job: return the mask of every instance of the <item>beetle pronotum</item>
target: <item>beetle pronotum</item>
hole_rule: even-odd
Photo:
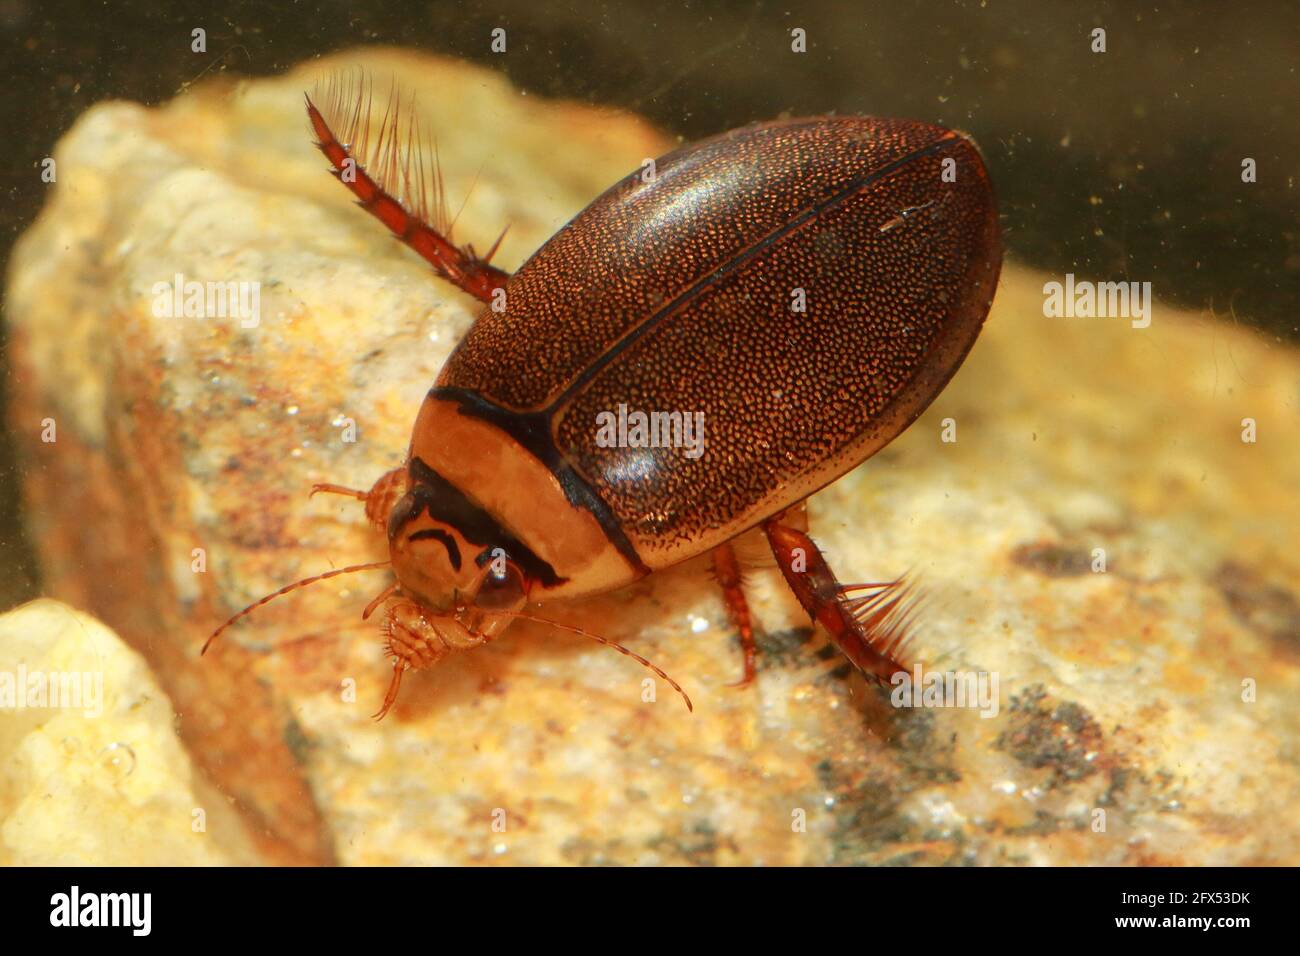
[[[429,168],[413,118],[393,95],[372,144],[367,85],[333,82],[306,105],[318,147],[363,207],[484,308],[442,369],[418,412],[405,465],[382,476],[368,492],[322,484],[313,488],[362,499],[368,519],[387,532],[391,560],[332,571],[288,586],[239,612],[208,638],[281,593],[339,574],[391,567],[396,579],[364,612],[389,604],[384,624],[395,671],[378,716],[393,707],[404,672],[491,640],[529,605],[609,591],[709,551],[744,652],[744,685],[756,674],[753,630],[733,541],[760,528],[789,587],[812,619],[863,674],[885,681],[898,669],[914,606],[908,583],[841,585],[807,533],[802,501],[882,448],[918,417],[961,365],[987,316],[1001,265],[1001,247],[993,192],[980,155],[968,136],[921,122],[851,117],[793,119],[750,126],[680,148],[610,187],[510,275],[467,248],[452,244],[437,167]],[[628,408],[658,416],[674,410],[703,415],[708,438],[691,449],[660,442],[597,441],[599,423]],[[581,629],[558,625],[613,646],[680,687],[641,656]]]

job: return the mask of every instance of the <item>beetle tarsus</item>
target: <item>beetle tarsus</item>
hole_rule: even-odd
[[[740,679],[726,686],[738,688],[748,686],[754,681],[756,673],[756,647],[753,629],[753,620],[743,588],[743,581],[735,549],[728,543],[719,546],[713,550],[713,564],[715,575],[722,589],[730,617],[738,632],[743,654],[744,673]]]
[[[406,661],[399,658],[394,660],[394,672],[382,706],[371,718],[377,721],[382,720],[387,714],[395,703],[400,689],[402,678],[409,665]]]

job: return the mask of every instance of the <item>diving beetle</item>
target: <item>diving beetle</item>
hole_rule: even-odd
[[[367,607],[364,616],[389,603],[383,627],[395,671],[377,718],[394,706],[403,674],[491,640],[530,605],[609,591],[708,552],[743,649],[743,686],[755,676],[755,641],[734,541],[760,528],[786,582],[811,618],[863,674],[884,682],[898,669],[914,606],[908,581],[842,586],[808,534],[802,502],[888,444],[921,414],[959,368],[987,318],[1002,262],[995,198],[980,154],[968,135],[917,121],[839,116],[781,120],[743,127],[678,149],[611,186],[510,275],[467,246],[452,243],[438,176],[419,153],[414,122],[393,98],[372,149],[364,94],[337,84],[305,102],[318,147],[360,204],[449,281],[484,304],[477,318],[449,357],[418,412],[405,462],[363,492],[325,483],[312,489],[360,498],[369,520],[387,532],[391,560],[335,570],[283,588],[231,617],[204,645],[245,614],[289,590],[339,574],[391,567],[396,580]],[[696,413],[706,426],[702,454],[667,442],[597,441],[598,423],[615,408]],[[691,702],[679,685],[640,655],[588,633],[649,667]]]

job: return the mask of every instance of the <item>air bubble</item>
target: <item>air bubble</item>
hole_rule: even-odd
[[[100,752],[101,764],[120,780],[130,776],[136,765],[136,757],[133,750],[127,743],[116,742],[107,746]]]

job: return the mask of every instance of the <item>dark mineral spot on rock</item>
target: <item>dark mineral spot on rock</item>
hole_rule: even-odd
[[[804,649],[814,634],[810,627],[796,627],[772,632],[756,631],[755,639],[759,652],[759,666],[785,666],[792,663],[800,663],[804,654]]]
[[[1016,564],[1050,577],[1074,577],[1089,573],[1091,569],[1091,561],[1089,553],[1083,549],[1050,542],[1037,542],[1020,545],[1011,553],[1011,560]]]
[[[586,837],[575,837],[567,840],[561,845],[560,852],[565,861],[572,864],[586,867],[597,866],[611,866],[618,858],[618,851],[621,847],[621,841],[614,841],[609,844],[600,844]]]
[[[887,741],[890,748],[896,751],[900,765],[914,781],[926,784],[941,784],[958,782],[962,774],[957,770],[955,757],[956,733],[936,733],[936,715],[934,711],[914,708],[896,709],[897,716],[892,734]]]
[[[873,688],[891,715],[888,735],[871,726],[871,715],[862,715],[873,744],[866,753],[842,754],[819,762],[816,768],[819,785],[834,798],[831,811],[833,818],[831,863],[846,865],[948,864],[959,860],[966,835],[962,827],[937,826],[931,819],[917,819],[911,795],[961,780],[961,774],[955,765],[956,736],[947,731],[944,716],[922,709],[896,709],[888,704],[889,688]]]
[[[1251,630],[1275,642],[1290,653],[1300,653],[1300,602],[1294,594],[1281,586],[1270,584],[1254,569],[1232,562],[1226,562],[1217,571],[1215,577],[1218,587],[1238,621]]]
[[[283,729],[283,739],[289,750],[300,765],[308,763],[312,755],[314,743],[309,736],[305,734],[297,720],[290,718],[286,722]]]
[[[896,733],[890,743],[899,749],[919,752],[925,750],[932,742],[934,734],[935,713],[930,710],[909,707],[897,709],[895,724]],[[885,688],[879,688],[880,693],[887,700],[888,694]]]
[[[913,821],[901,811],[901,795],[885,779],[871,778],[856,786],[836,802],[845,809],[836,815],[833,843],[836,863],[858,862],[885,849],[891,844],[912,840],[920,836]]]
[[[686,828],[651,839],[648,845],[658,853],[664,854],[668,863],[687,863],[698,866],[714,866],[719,864],[718,852],[725,848],[738,853],[737,845],[728,837],[720,837],[713,825],[702,818]]]
[[[1045,768],[1051,771],[1050,785],[1055,786],[1080,780],[1096,772],[1098,768],[1097,758],[1102,752],[1104,741],[1102,730],[1090,714],[1076,703],[1066,701],[1056,702],[1051,700],[1042,685],[1031,685],[1022,695],[1010,697],[1010,729],[1000,734],[995,743],[996,747],[1009,753],[1018,761],[1032,768]]]

